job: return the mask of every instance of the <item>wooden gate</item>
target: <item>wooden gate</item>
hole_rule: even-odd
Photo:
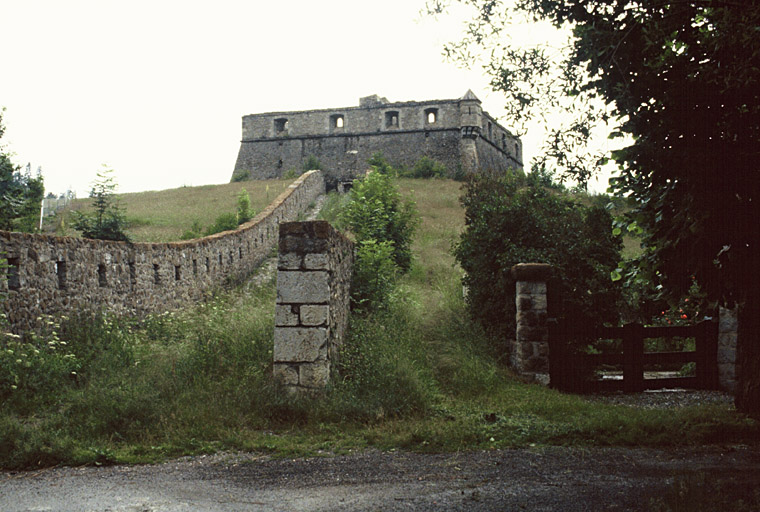
[[[717,347],[718,341],[718,322],[706,321],[690,326],[656,327],[646,327],[636,323],[626,325],[622,327],[599,327],[587,328],[570,325],[567,320],[549,321],[549,352],[551,386],[563,390],[579,392],[590,392],[614,390],[639,391],[646,389],[679,388],[718,389]],[[650,338],[671,338],[675,337],[695,338],[696,350],[687,352],[644,352],[644,340]],[[595,340],[604,339],[622,339],[622,353],[612,353],[596,354],[576,353],[568,342],[577,339]],[[689,362],[696,363],[696,375],[688,377],[645,378],[644,371],[646,365],[684,364]],[[603,365],[612,365],[623,368],[623,379],[601,379],[596,376],[596,370]]]

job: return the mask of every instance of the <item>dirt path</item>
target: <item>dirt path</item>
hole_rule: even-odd
[[[244,511],[344,510],[349,511],[454,510],[470,511],[501,510],[568,511],[634,510],[671,510],[664,504],[674,501],[680,490],[684,500],[695,500],[704,507],[689,510],[756,510],[760,503],[760,450],[743,446],[663,450],[614,448],[573,449],[555,448],[427,455],[370,451],[346,456],[299,459],[278,459],[248,454],[227,454],[188,458],[157,465],[72,468],[57,468],[36,472],[0,473],[0,511]]]

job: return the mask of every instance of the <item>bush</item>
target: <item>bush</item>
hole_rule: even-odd
[[[123,211],[119,206],[115,193],[117,186],[112,174],[113,170],[104,166],[98,174],[90,195],[93,201],[94,212],[90,213],[74,212],[74,228],[80,231],[85,238],[120,241],[130,241],[129,237],[125,232],[127,225],[127,221]]]
[[[598,207],[586,207],[573,200],[571,196],[554,192],[535,184],[520,188],[516,178],[511,176],[500,177],[485,174],[475,176],[468,182],[462,202],[466,210],[466,227],[454,249],[455,257],[466,272],[464,283],[469,288],[468,304],[471,315],[496,336],[503,338],[514,335],[515,301],[515,283],[509,270],[517,263],[534,262],[548,263],[554,267],[555,279],[549,284],[550,314],[557,317],[561,313],[577,322],[616,322],[621,288],[610,280],[610,273],[616,266],[621,246],[621,240],[612,234],[612,219],[607,211]]]
[[[404,177],[428,179],[431,178],[445,178],[448,173],[446,167],[442,164],[426,156],[424,156],[416,162],[411,171],[407,171],[400,174]]]
[[[223,213],[216,218],[214,224],[210,226],[204,231],[203,236],[208,236],[225,231],[234,230],[238,227],[237,214],[232,212],[227,213]]]
[[[388,305],[390,295],[393,289],[397,273],[397,269],[393,259],[393,246],[389,241],[379,242],[372,240],[366,240],[359,243],[351,285],[351,295],[352,309],[360,311],[367,311],[383,309]]]
[[[313,155],[309,155],[307,159],[303,163],[302,168],[303,172],[314,170],[323,170],[324,168],[318,159]]]
[[[390,242],[393,246],[393,260],[403,272],[410,268],[412,258],[411,247],[412,237],[419,221],[414,203],[407,201],[402,202],[400,194],[390,175],[374,172],[362,181],[356,181],[350,193],[350,201],[340,214],[341,223],[355,235],[358,241],[374,240],[378,242]]]
[[[251,202],[250,197],[247,191],[243,187],[238,194],[237,199],[237,224],[240,225],[250,220],[254,216],[254,212],[251,206]]]
[[[379,151],[378,153],[373,154],[371,158],[367,162],[375,173],[378,173],[384,175],[388,175],[394,177],[398,176],[398,170],[393,167],[384,157]]]

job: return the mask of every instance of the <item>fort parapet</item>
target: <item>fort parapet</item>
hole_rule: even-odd
[[[232,179],[263,179],[280,177],[290,169],[300,170],[310,156],[316,157],[326,170],[327,188],[333,188],[338,182],[351,180],[364,174],[370,157],[379,151],[392,165],[410,167],[424,155],[445,165],[452,175],[458,171],[469,173],[484,169],[499,171],[522,168],[522,145],[520,140],[482,109],[480,100],[469,90],[463,97],[457,99],[401,102],[392,103],[376,95],[362,98],[358,107],[267,113],[247,115],[242,118],[242,140]]]

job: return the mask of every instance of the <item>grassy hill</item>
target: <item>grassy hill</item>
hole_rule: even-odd
[[[254,181],[193,187],[184,187],[164,190],[135,193],[119,194],[119,203],[125,211],[128,223],[127,232],[135,242],[161,242],[176,241],[196,222],[205,227],[211,225],[220,214],[235,211],[238,192],[244,187],[249,194],[254,211],[259,212],[288,187],[294,180],[280,180]],[[88,210],[90,199],[79,199],[73,205],[73,209]],[[64,211],[64,225],[70,225],[70,211]],[[49,229],[55,229],[60,220],[49,223]]]
[[[505,340],[492,340],[468,319],[458,270],[448,250],[464,225],[464,214],[458,202],[460,184],[450,180],[400,180],[401,193],[416,200],[422,221],[413,245],[415,263],[399,285],[389,310],[364,318],[353,318],[342,356],[342,374],[323,396],[297,398],[283,391],[271,378],[275,292],[273,280],[217,293],[208,302],[173,313],[157,314],[141,321],[109,316],[83,316],[50,323],[50,329],[24,345],[6,338],[0,361],[0,468],[28,468],[64,464],[157,461],[166,457],[226,450],[251,450],[286,456],[341,452],[366,448],[450,451],[552,445],[624,445],[663,446],[750,442],[758,436],[758,425],[735,412],[726,402],[657,409],[612,405],[522,382],[504,367]],[[268,192],[273,199],[287,182],[249,183],[124,195],[124,202],[131,216],[150,220],[144,238],[157,237],[163,223],[166,233],[180,233],[202,210],[208,220],[233,207],[238,187]],[[170,204],[187,206],[184,216],[171,213]]]

